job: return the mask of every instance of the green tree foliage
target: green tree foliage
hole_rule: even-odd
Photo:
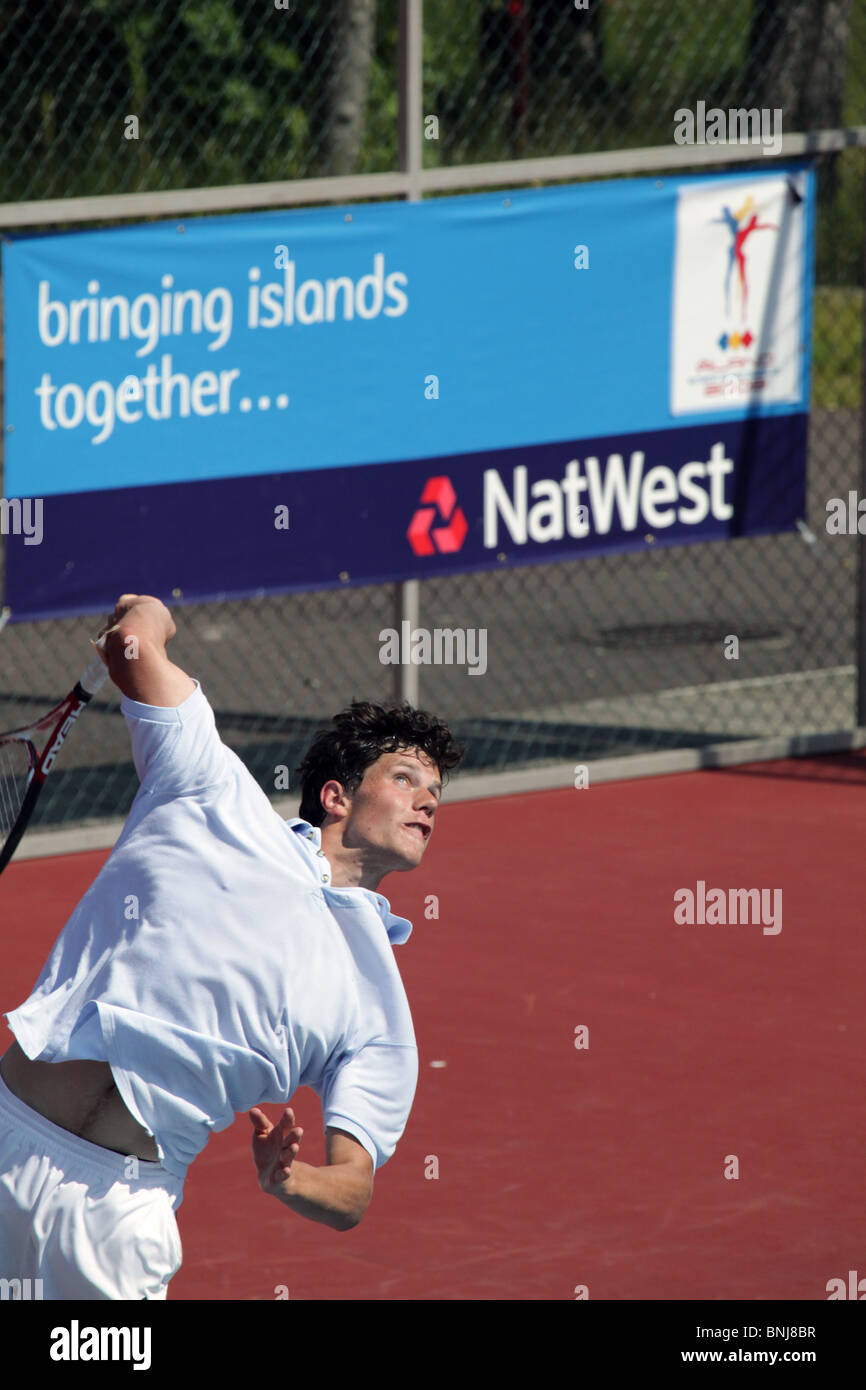
[[[6,201],[317,177],[326,171],[332,72],[339,49],[342,6],[327,0],[288,0],[288,10],[265,0],[6,0],[0,9],[0,45],[4,74],[0,89],[0,199]],[[866,107],[866,0],[736,0],[711,10],[688,0],[593,0],[584,12],[564,0],[424,0],[424,115],[438,118],[438,138],[422,142],[425,166],[671,143],[674,109],[701,101],[723,107],[750,104],[748,87],[770,92],[786,65],[775,38],[796,10],[817,34],[828,28],[830,15],[845,13],[847,42],[839,41],[839,68],[846,80],[830,84],[843,124],[862,124]],[[398,0],[377,0],[375,42],[357,170],[388,171],[397,165]],[[831,179],[820,166],[819,274],[823,283],[861,278],[862,160],[845,152]],[[138,140],[124,138],[129,114],[139,118]]]

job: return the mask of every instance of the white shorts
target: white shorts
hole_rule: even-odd
[[[58,1300],[165,1300],[169,1281],[181,1266],[182,1250],[175,1213],[182,1200],[183,1182],[156,1163],[132,1159],[91,1143],[53,1124],[14,1096],[0,1077],[0,1298],[40,1298]],[[18,1285],[7,1281],[31,1281]]]

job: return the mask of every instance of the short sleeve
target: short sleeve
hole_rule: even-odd
[[[155,794],[181,795],[200,791],[225,779],[230,774],[231,752],[221,741],[216,728],[214,713],[197,681],[195,691],[176,707],[153,706],[134,701],[125,696],[121,699],[121,709],[130,732],[134,763],[143,788]]]
[[[372,1158],[375,1170],[384,1165],[393,1154],[406,1126],[414,1098],[418,1075],[418,1054],[415,1045],[378,1044],[370,1043],[326,1075],[321,1092],[324,1125],[346,1130],[362,1143]]]

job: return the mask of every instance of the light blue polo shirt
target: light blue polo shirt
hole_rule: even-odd
[[[7,1016],[10,1028],[28,1057],[48,1062],[90,1058],[109,1062],[119,1091],[134,1117],[154,1136],[164,1167],[181,1179],[210,1136],[255,1104],[288,1102],[298,1085],[310,1086],[321,1098],[324,1124],[346,1130],[364,1146],[378,1169],[391,1157],[408,1121],[419,1073],[413,1022],[392,947],[408,940],[412,923],[391,913],[387,898],[364,888],[334,888],[319,829],[298,818],[282,820],[240,759],[219,740],[212,709],[197,682],[195,691],[176,709],[150,706],[122,698],[141,785],[114,851],[61,932],[28,1000]]]

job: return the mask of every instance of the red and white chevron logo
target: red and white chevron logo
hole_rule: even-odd
[[[456,495],[450,479],[446,476],[428,478],[420,499],[421,504],[412,517],[407,533],[407,537],[414,553],[423,556],[439,553],[454,553],[462,548],[469,525],[461,508],[456,505]],[[447,524],[432,527],[438,511],[439,517]]]

